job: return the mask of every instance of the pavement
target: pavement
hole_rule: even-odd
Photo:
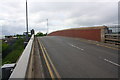
[[[44,73],[43,69],[44,71],[41,59],[40,55],[41,57],[40,53],[40,49],[37,42],[37,39],[35,38],[32,48],[31,52],[31,56],[29,60],[28,69],[26,74],[26,78],[27,80],[32,79],[40,79],[44,80],[45,76],[44,77]]]
[[[38,37],[38,41],[40,41],[44,46],[48,55],[51,60],[52,64],[53,64],[55,69],[56,69],[57,75],[58,73],[61,78],[118,78],[118,69],[120,66],[120,64],[118,62],[118,51],[116,47],[114,47],[107,45],[101,44],[98,42],[85,40],[72,38],[67,37],[53,36],[46,36],[44,37]]]
[[[33,72],[34,77],[32,78],[44,78],[44,73],[42,64],[41,60],[40,53],[38,45],[36,38],[35,37],[34,47],[34,51],[33,58],[34,56],[33,60],[34,58],[33,62],[34,60],[33,65],[33,70],[34,74]]]

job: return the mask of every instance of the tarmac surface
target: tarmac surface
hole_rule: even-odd
[[[44,46],[53,64],[56,69],[56,70],[61,78],[118,78],[118,69],[120,66],[120,64],[118,62],[118,52],[117,47],[112,46],[97,42],[88,40],[73,38],[66,37],[54,36],[48,36],[44,37],[38,37],[38,41],[40,41]]]

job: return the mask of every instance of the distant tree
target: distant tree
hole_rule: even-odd
[[[46,36],[47,36],[47,32],[46,34],[43,35]]]
[[[25,35],[20,34],[16,34],[15,37],[20,38],[24,37]]]
[[[39,32],[35,35],[38,36],[46,36],[48,34],[44,34],[41,32]]]

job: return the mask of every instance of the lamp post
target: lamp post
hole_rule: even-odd
[[[26,39],[28,42],[28,13],[27,4],[27,0],[26,1]]]
[[[46,22],[47,29],[46,30],[46,34],[48,34],[49,30],[48,23],[48,19],[40,19],[43,20],[39,22]]]

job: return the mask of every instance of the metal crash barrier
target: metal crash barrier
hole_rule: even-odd
[[[29,62],[31,52],[34,39],[34,34],[33,34],[27,45],[22,54],[20,57],[20,58],[16,64],[16,66],[11,75],[10,76],[9,80],[12,80],[14,78],[19,78],[24,79],[26,75],[27,70]]]

